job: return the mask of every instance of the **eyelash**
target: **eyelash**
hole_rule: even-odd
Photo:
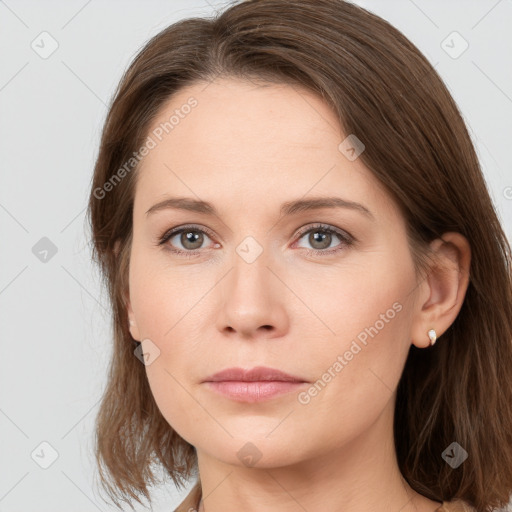
[[[304,249],[307,255],[312,256],[328,256],[337,253],[347,247],[350,247],[356,241],[354,237],[345,232],[324,224],[319,223],[308,227],[308,228],[300,231],[297,235],[299,241],[305,234],[314,231],[318,231],[336,235],[340,238],[341,242],[337,248],[333,249]],[[198,232],[208,235],[210,238],[214,238],[213,234],[208,230],[194,225],[189,225],[169,230],[159,237],[157,245],[162,246],[170,239],[177,235],[187,231]],[[171,248],[169,244],[168,250],[175,254],[186,257],[194,257],[199,255],[200,249],[186,251],[179,249]]]

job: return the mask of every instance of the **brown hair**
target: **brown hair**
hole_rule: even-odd
[[[192,83],[212,81],[218,76],[287,84],[308,89],[323,98],[335,112],[345,134],[355,134],[366,146],[359,158],[395,198],[407,222],[409,242],[418,272],[428,272],[428,243],[448,231],[457,231],[468,239],[472,252],[469,286],[460,313],[435,347],[421,350],[412,345],[397,390],[394,431],[399,468],[411,487],[431,500],[444,501],[461,498],[481,512],[506,505],[512,491],[512,303],[511,250],[492,203],[470,137],[457,106],[434,68],[410,41],[386,21],[360,7],[341,0],[257,0],[236,3],[212,18],[185,19],[170,26],[148,41],[123,75],[109,109],[94,170],[88,213],[92,230],[94,258],[100,265],[112,302],[114,347],[107,384],[96,422],[96,455],[103,486],[114,501],[135,498],[140,504],[139,493],[151,501],[147,485],[157,483],[152,468],[163,468],[179,488],[198,470],[195,448],[179,436],[163,418],[150,391],[144,366],[133,353],[138,344],[129,333],[125,299],[131,241],[133,204],[137,164],[131,156],[143,144],[154,116],[176,91]],[[455,470],[442,459],[442,452],[455,440],[470,454],[467,460]],[[118,170],[128,161],[131,166],[121,175]]]

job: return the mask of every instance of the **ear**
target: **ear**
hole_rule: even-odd
[[[123,290],[123,294],[124,302],[126,306],[128,319],[129,323],[129,330],[131,335],[135,340],[140,341],[141,336],[138,328],[131,304],[130,296],[129,292],[129,288],[127,285],[125,290]],[[119,239],[114,242],[113,252],[117,260],[119,257],[120,245],[120,241]],[[129,281],[127,278],[127,282]]]
[[[462,306],[469,283],[469,277],[471,257],[471,250],[468,241],[462,234],[454,232],[447,232],[441,237],[431,242],[430,246],[434,252],[435,263],[424,282],[420,286],[418,309],[412,327],[411,335],[413,344],[419,348],[426,348],[431,344],[428,335],[428,330],[435,329],[438,338],[447,330],[454,321]]]
[[[137,341],[141,341],[141,338],[139,329],[131,305],[131,303],[128,290],[125,295],[126,299],[125,301],[126,305],[129,323],[129,330],[132,337]]]

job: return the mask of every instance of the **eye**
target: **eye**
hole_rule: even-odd
[[[159,238],[158,245],[162,245],[167,244],[172,252],[190,257],[192,256],[196,256],[201,248],[206,238],[210,238],[204,229],[193,226],[187,226],[180,228],[175,228],[165,233]],[[178,244],[178,248],[176,248],[176,244]]]
[[[301,239],[308,235],[306,240],[313,248],[306,251],[308,254],[317,255],[329,255],[348,247],[354,243],[354,238],[347,233],[327,225],[319,224],[310,227],[306,231],[302,230],[299,234],[300,238]],[[337,238],[343,243],[337,244],[333,249],[331,243]]]

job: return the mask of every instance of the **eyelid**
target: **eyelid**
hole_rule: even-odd
[[[166,231],[160,236],[158,237],[159,243],[163,240],[167,240],[177,234],[183,231],[187,230],[203,232],[207,234],[211,238],[215,238],[216,236],[212,231],[207,228],[203,226],[192,224],[186,224],[184,225],[176,226]]]
[[[334,256],[344,250],[353,246],[358,240],[348,232],[333,225],[319,222],[321,223],[313,223],[301,228],[294,238],[298,239],[292,244],[295,246],[305,234],[315,231],[322,231],[336,235],[341,242],[333,248],[323,249],[316,249],[300,248],[306,254],[315,257],[323,257]]]
[[[329,232],[336,234],[342,238],[355,241],[355,238],[351,234],[346,231],[326,223],[315,223],[304,226],[306,227],[300,229],[294,236],[301,238],[305,234],[315,229],[321,230]]]

